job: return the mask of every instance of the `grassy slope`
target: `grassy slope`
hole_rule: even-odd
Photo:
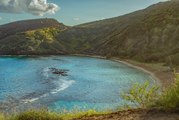
[[[56,36],[62,31],[64,30],[64,29],[52,27],[47,27],[45,28],[39,29],[27,31],[8,36],[3,39],[0,40],[0,48],[1,54],[62,54],[66,52],[66,51],[63,45],[56,40]]]
[[[125,110],[112,113],[99,113],[94,111],[82,112],[76,113],[60,114],[44,111],[30,111],[26,112],[13,116],[9,117],[11,116],[6,117],[3,115],[0,116],[0,120],[177,120],[179,117],[179,111],[177,110],[167,110],[151,109],[153,110],[145,109],[135,109],[131,110]]]
[[[93,110],[86,111],[82,111],[74,112],[76,111],[65,113],[58,113],[50,112],[46,110],[32,110],[24,112],[23,112],[19,114],[11,115],[6,115],[0,114],[0,120],[66,120],[79,119],[83,116],[90,117],[88,116],[97,115],[104,115],[109,113],[105,112],[97,112]]]
[[[52,37],[55,40],[46,40],[42,42],[41,38],[34,38],[34,36],[29,40],[27,36],[22,31],[28,29],[15,29],[15,34],[14,31],[6,28],[11,28],[17,24],[17,26],[22,22],[18,22],[6,25],[0,26],[0,29],[5,30],[9,30],[9,35],[1,39],[0,40],[0,50],[1,54],[7,54],[20,53],[29,54],[33,53],[38,54],[47,54],[72,53],[79,53],[100,55],[131,59],[146,62],[161,62],[172,63],[179,66],[179,15],[179,0],[173,0],[171,1],[158,3],[143,10],[138,11],[122,16],[118,17],[75,26],[67,29],[67,27],[63,25],[58,25],[59,30],[60,28],[60,33],[56,34]],[[41,23],[40,27],[44,27],[45,24],[52,27],[56,26],[57,22],[52,20],[49,25],[48,22],[40,22],[38,19],[37,21]],[[49,37],[46,32],[43,33],[38,31],[33,33],[37,34],[36,35],[44,37]],[[29,21],[29,23],[35,24],[34,21]],[[36,29],[34,24],[33,29]],[[22,21],[23,25],[25,23]],[[2,37],[0,34],[0,38]]]
[[[179,64],[179,32],[179,1],[175,1],[165,2],[156,4],[145,9],[133,13],[118,17],[110,19],[89,23],[73,27],[73,28],[68,30],[64,32],[58,36],[59,40],[71,48],[70,51],[78,53],[95,54],[109,56],[133,59],[146,62],[154,62],[152,61],[161,62],[168,62],[172,61],[175,64]]]
[[[64,26],[61,22],[60,24],[57,20],[53,19],[45,18],[47,19],[39,19],[25,20],[14,22],[2,25],[0,25],[0,39],[2,39],[9,36],[10,35],[16,35],[14,34],[19,33],[32,30],[45,28],[46,27],[61,27],[63,29],[67,26]]]
[[[1,55],[5,55],[9,54],[11,55],[24,54],[59,54],[66,53],[66,51],[63,45],[57,41],[56,40],[56,36],[61,32],[67,29],[68,27],[64,25],[53,19],[36,19],[34,20],[29,20],[19,21],[3,25],[0,26],[0,53]]]

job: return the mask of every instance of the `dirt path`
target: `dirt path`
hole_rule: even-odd
[[[118,112],[104,115],[99,115],[87,117],[84,116],[84,117],[77,119],[74,120],[179,120],[179,110],[167,111],[151,110],[146,110],[138,109],[136,110],[130,110]]]

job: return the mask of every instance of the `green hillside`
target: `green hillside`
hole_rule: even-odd
[[[70,45],[72,51],[76,51],[78,53],[95,54],[107,56],[111,57],[112,56],[123,58],[128,58],[146,62],[164,62],[171,61],[175,64],[179,64],[179,4],[179,0],[174,0],[176,1],[162,2],[157,4],[136,12],[122,16],[110,19],[89,23],[73,27],[64,33],[60,34],[58,41],[59,40],[64,42],[67,41],[68,45]]]
[[[43,27],[39,29],[36,28],[24,31],[21,30],[0,39],[0,54],[64,54],[69,53],[76,54],[84,54],[101,55],[109,57],[116,57],[123,58],[132,59],[145,62],[162,62],[171,63],[179,65],[179,0],[171,0],[173,1],[161,2],[151,6],[143,10],[137,11],[129,14],[114,18],[98,21],[93,22],[72,27],[67,27],[60,23],[56,28],[57,21],[51,21],[51,23],[56,23],[49,26],[47,22],[45,23],[42,19]],[[34,24],[35,19],[34,21],[28,21],[29,23]],[[47,24],[48,26],[44,28],[44,23]],[[5,30],[6,25],[2,26]],[[13,24],[9,24],[8,27],[12,25]]]
[[[60,44],[56,39],[57,39],[56,36],[61,32],[68,28],[68,27],[65,26],[52,19],[49,19],[48,22],[51,22],[49,23],[45,23],[45,24],[43,23],[48,21],[46,20],[48,19],[39,19],[41,20],[25,21],[25,24],[23,20],[24,25],[29,23],[34,25],[34,27],[34,28],[26,26],[25,30],[23,27],[21,30],[21,27],[15,30],[11,31],[12,34],[0,39],[0,54],[7,55],[26,55],[33,54],[38,55],[43,54],[62,54],[66,53],[66,51],[63,45]],[[6,28],[11,28],[11,26],[9,23]],[[39,26],[39,22],[43,24],[40,24]],[[35,25],[38,25],[38,27],[36,26]],[[20,29],[20,33],[19,31]]]

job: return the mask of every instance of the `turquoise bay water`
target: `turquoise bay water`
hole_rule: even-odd
[[[51,56],[47,57],[0,57],[0,102],[6,101],[8,96],[15,98],[20,104],[25,106],[29,104],[36,106],[38,105],[48,107],[50,110],[55,111],[79,109],[94,109],[98,110],[115,109],[119,106],[123,105],[127,102],[120,98],[120,93],[130,88],[132,84],[137,82],[142,83],[147,80],[153,83],[154,81],[152,77],[148,74],[134,68],[128,66],[124,64],[108,60],[87,57],[65,56]],[[67,74],[69,76],[62,76],[54,74],[50,71],[50,68],[65,69],[69,70]]]

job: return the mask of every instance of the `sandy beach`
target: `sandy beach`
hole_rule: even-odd
[[[174,81],[174,74],[170,71],[168,66],[165,66],[161,63],[145,63],[133,61],[134,60],[121,59],[114,57],[111,58],[107,60],[110,60],[125,64],[131,67],[135,68],[144,72],[151,75],[156,82],[160,84],[159,85],[163,88],[166,88],[171,85]],[[72,54],[73,56],[88,57],[92,57],[102,59],[106,59],[106,57],[104,56],[92,55],[76,54]]]

